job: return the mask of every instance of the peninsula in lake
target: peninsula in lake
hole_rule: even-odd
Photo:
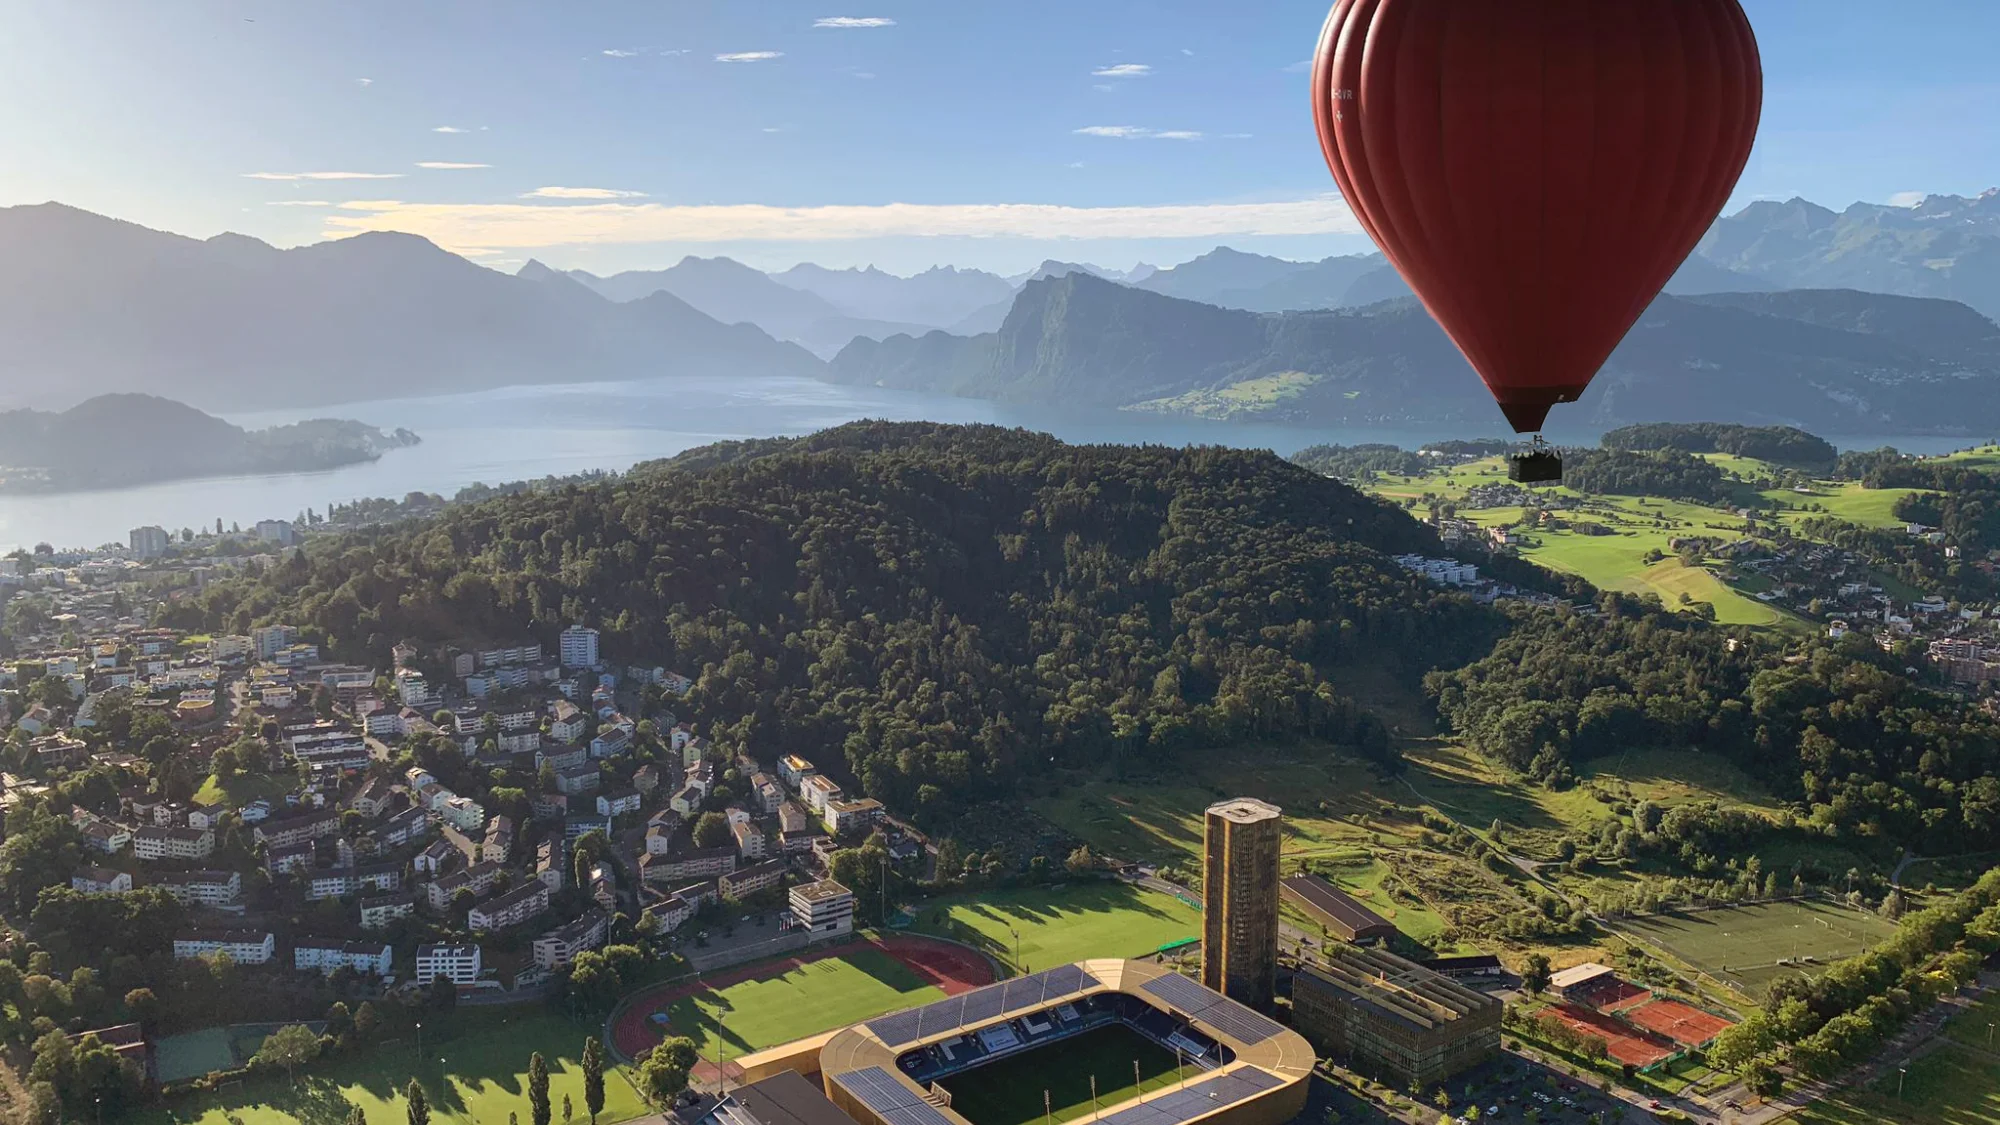
[[[415,445],[420,439],[405,428],[388,432],[351,420],[317,419],[261,430],[248,430],[179,402],[144,394],[100,395],[59,413],[24,409],[0,412],[0,493],[44,493],[118,487],[199,477],[283,473],[326,470],[376,459],[388,450]]]

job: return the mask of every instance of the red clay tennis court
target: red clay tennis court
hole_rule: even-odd
[[[1674,1054],[1677,1050],[1672,1042],[1627,1025],[1609,1016],[1563,1003],[1552,1007],[1547,1012],[1574,1030],[1604,1040],[1610,1058],[1622,1064],[1643,1068],[1650,1066]]]
[[[1699,1047],[1711,1042],[1724,1030],[1733,1025],[1729,1020],[1673,1000],[1657,1000],[1629,1009],[1623,1013],[1626,1019],[1640,1028],[1663,1035],[1684,1046]]]
[[[837,944],[787,957],[748,964],[701,976],[693,980],[654,986],[628,997],[614,1014],[609,1027],[611,1046],[618,1055],[628,1060],[660,1043],[663,1034],[650,1020],[651,1015],[688,996],[729,987],[747,981],[779,977],[809,963],[827,959],[849,957],[862,950],[873,950],[894,959],[926,982],[952,996],[995,981],[993,965],[977,952],[956,944],[918,936],[900,935],[884,938]],[[712,1077],[713,1065],[705,1061],[697,1070],[697,1078]],[[802,1027],[799,1036],[811,1035],[824,1028]]]

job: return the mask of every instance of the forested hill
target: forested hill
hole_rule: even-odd
[[[767,758],[792,751],[853,775],[867,792],[904,811],[933,812],[982,798],[1044,765],[1161,757],[1183,747],[1313,735],[1386,755],[1381,725],[1344,696],[1335,669],[1346,660],[1422,670],[1461,664],[1491,649],[1504,617],[1405,573],[1388,554],[1440,548],[1430,531],[1400,512],[1268,454],[1230,450],[1065,445],[1049,437],[988,427],[860,423],[791,442],[740,443],[641,468],[612,484],[507,497],[361,537],[314,539],[298,558],[257,580],[210,591],[203,625],[236,628],[264,618],[297,620],[323,630],[336,653],[385,660],[393,642],[553,634],[575,619],[601,627],[606,659],[663,664],[699,677],[687,707],[722,741]]]

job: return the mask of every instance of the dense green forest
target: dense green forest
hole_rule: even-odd
[[[1364,479],[1378,473],[1402,475],[1417,475],[1438,464],[1436,460],[1391,444],[1366,443],[1352,446],[1318,444],[1306,448],[1291,456],[1293,462],[1325,475],[1347,480]]]
[[[1792,426],[1751,426],[1723,423],[1650,423],[1621,427],[1605,433],[1600,440],[1602,448],[1632,451],[1671,450],[1689,454],[1718,453],[1762,460],[1812,473],[1832,471],[1840,454],[1830,442]]]
[[[1330,670],[1347,661],[1407,666],[1412,682],[1427,668],[1457,666],[1488,650],[1505,625],[1501,613],[1422,582],[1386,557],[1402,551],[1444,552],[1433,533],[1401,512],[1263,452],[1067,446],[1049,437],[988,427],[861,423],[801,439],[710,447],[600,485],[540,491],[447,510],[433,521],[317,539],[260,577],[214,587],[200,604],[179,608],[179,625],[238,630],[260,620],[295,620],[320,632],[335,653],[384,663],[394,642],[553,635],[574,620],[599,626],[607,659],[678,667],[697,680],[686,707],[719,739],[767,758],[794,751],[854,780],[893,807],[929,816],[995,795],[1017,777],[1056,764],[1117,762],[1236,740],[1318,737],[1388,758],[1383,725],[1344,694]]]
[[[1429,682],[1443,720],[1483,752],[1537,777],[1563,783],[1578,763],[1638,746],[1686,746],[1722,755],[1804,807],[1807,830],[1835,836],[1880,837],[1933,855],[2000,848],[2000,721],[1955,699],[1927,691],[1900,673],[1901,661],[1863,641],[1816,647],[1801,659],[1780,659],[1701,623],[1665,614],[1620,595],[1603,594],[1596,614],[1515,611],[1512,631],[1487,656],[1461,669],[1433,673]]]
[[[1670,448],[1646,453],[1607,448],[1568,455],[1564,469],[1564,483],[1582,493],[1646,496],[1683,500],[1706,504],[1726,504],[1731,500],[1732,490],[1719,468],[1705,460]]]

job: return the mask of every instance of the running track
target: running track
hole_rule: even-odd
[[[610,1025],[610,1044],[616,1054],[630,1061],[657,1044],[662,1037],[647,1020],[648,1015],[694,993],[724,988],[749,980],[777,977],[809,962],[846,956],[865,948],[872,948],[903,964],[928,984],[939,988],[947,995],[956,995],[995,981],[994,967],[985,957],[960,945],[923,937],[901,935],[840,944],[775,961],[758,962],[687,981],[655,986],[626,998]],[[705,1062],[696,1068],[696,1080],[714,1080],[714,1064]]]

